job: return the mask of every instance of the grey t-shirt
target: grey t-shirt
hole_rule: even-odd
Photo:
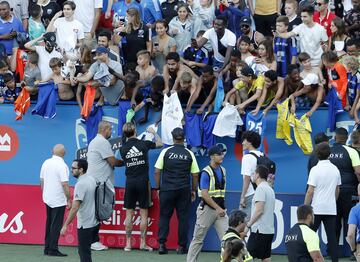
[[[74,200],[78,200],[81,201],[81,204],[77,214],[77,228],[91,228],[95,226],[99,223],[95,216],[95,196],[96,182],[94,178],[86,174],[81,176],[80,176],[75,186],[74,193]]]
[[[118,101],[122,95],[124,91],[124,85],[123,81],[119,80],[117,80],[115,84],[108,87],[100,87],[100,89],[106,101],[111,105],[116,105]],[[123,73],[121,64],[112,60],[109,60],[108,67],[113,70],[117,73],[122,75]],[[89,70],[94,76],[96,72],[97,72],[99,68],[101,63],[100,64],[97,60],[96,62],[92,64]]]
[[[259,231],[259,233],[264,234],[274,234],[274,220],[275,198],[275,194],[273,190],[266,181],[259,184],[256,189],[252,202],[251,216],[253,216],[255,212],[255,202],[265,202],[264,207],[264,211],[260,218],[251,226],[251,232],[255,232]]]
[[[96,182],[104,182],[109,178],[113,186],[114,184],[114,170],[107,161],[106,158],[114,156],[111,146],[108,140],[104,138],[101,134],[97,134],[97,135],[90,143],[88,147],[87,158],[88,163],[88,167],[87,174],[95,178]]]
[[[176,45],[176,41],[173,38],[169,37],[169,40],[167,44],[164,48],[164,50],[160,53],[156,53],[155,57],[153,61],[153,64],[160,73],[162,74],[164,65],[166,64],[166,56],[170,51],[171,47],[175,46]],[[157,36],[153,36],[155,37],[152,37],[152,43],[159,43],[158,37]]]
[[[31,69],[29,65],[27,65],[24,70],[24,80],[26,84],[26,86],[33,87],[34,87],[34,83],[36,80],[41,81],[41,73],[39,68],[37,65],[35,68]]]

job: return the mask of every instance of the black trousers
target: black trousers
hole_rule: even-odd
[[[178,245],[187,248],[188,234],[188,225],[189,211],[191,203],[191,193],[189,188],[183,188],[183,189],[168,191],[160,191],[160,217],[158,235],[158,240],[160,244],[165,244],[166,242],[169,231],[169,223],[175,208],[178,221]]]
[[[275,29],[276,23],[276,19],[278,15],[276,12],[275,14],[267,15],[258,15],[256,14],[253,16],[256,28],[256,32],[257,31],[261,33],[265,36],[273,36],[272,31],[272,29]]]
[[[54,252],[58,251],[58,242],[63,222],[65,209],[65,206],[58,207],[54,208],[52,208],[47,205],[46,206],[46,211],[47,219],[46,217],[45,239],[45,244],[44,253]]]
[[[337,262],[338,260],[338,244],[336,236],[336,232],[335,227],[336,229],[336,215],[315,215],[314,224],[312,228],[315,232],[317,231],[321,223],[322,222],[323,222],[325,230],[327,236],[329,253],[333,262]]]
[[[99,235],[100,225],[97,227],[95,234],[94,232],[94,238],[92,240],[93,242],[91,243],[95,243],[100,241]]]
[[[353,196],[357,196],[357,191],[356,187],[352,188],[348,187],[350,188],[340,188],[340,192],[339,196],[337,200],[337,209],[336,230],[336,236],[338,241],[339,241],[341,230],[342,224],[341,222],[343,218],[343,223],[344,227],[343,230],[344,234],[342,235],[346,236],[347,235],[348,227],[348,219],[351,208],[356,204],[352,202],[351,197]],[[347,245],[347,241],[344,241],[344,245]]]
[[[99,229],[100,227],[100,223],[96,226],[91,228],[81,228],[77,230],[78,236],[78,253],[80,257],[80,262],[92,262],[91,253],[91,244],[98,241],[94,241],[98,236]]]

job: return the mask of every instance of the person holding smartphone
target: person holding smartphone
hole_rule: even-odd
[[[121,41],[122,54],[126,63],[137,63],[137,53],[142,50],[146,50],[151,51],[151,41],[149,31],[149,29],[142,23],[140,14],[137,8],[129,8],[126,12],[126,17],[120,17],[119,22],[120,26],[115,30],[115,37],[117,34],[117,41]]]

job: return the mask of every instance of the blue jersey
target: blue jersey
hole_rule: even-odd
[[[51,82],[42,83],[38,85],[39,90],[38,91],[38,99],[36,104],[31,113],[39,115],[45,118],[54,118],[56,114],[56,105],[58,98],[58,90],[53,81],[49,81]]]
[[[184,59],[195,62],[199,63],[208,64],[208,53],[206,49],[204,48],[196,49],[190,46],[184,50],[183,55]],[[201,73],[201,68],[197,67],[191,69],[198,75],[202,74]]]
[[[126,11],[130,8],[135,8],[139,11],[141,20],[143,21],[143,9],[141,5],[135,0],[134,0],[129,4],[126,3],[125,0],[121,0],[115,3],[114,3],[112,8],[114,12],[114,17],[112,18],[116,21],[118,21],[120,19],[125,19],[126,17]]]
[[[14,102],[17,98],[19,95],[21,91],[21,88],[19,87],[15,87],[15,89],[11,89],[7,88],[5,92],[5,100],[11,101]]]
[[[336,124],[336,114],[337,114],[343,111],[342,103],[340,99],[338,98],[338,94],[336,90],[336,88],[332,87],[334,88],[331,88],[326,97],[324,103],[328,105],[329,106],[328,111],[328,119],[327,126],[330,130],[330,132],[333,132],[335,130]]]
[[[357,231],[356,238],[356,242],[359,243],[360,241],[360,208],[360,204],[358,203],[357,205],[351,208],[349,215],[348,221],[347,221],[349,225],[351,224],[356,225]]]
[[[259,150],[263,152],[263,142],[265,137],[266,127],[266,120],[262,112],[260,112],[256,115],[255,116],[250,113],[247,114],[246,119],[246,130],[249,131],[253,131],[258,133],[261,137],[261,145],[259,149]]]
[[[88,144],[90,143],[93,138],[97,135],[98,130],[98,126],[104,114],[103,110],[101,106],[93,106],[93,108],[88,117],[85,121],[86,126],[87,140]]]
[[[142,0],[141,3],[141,5],[143,9],[143,20],[144,24],[149,24],[147,23],[154,24],[155,22],[156,21],[162,19],[162,15],[161,11],[160,4],[159,0]]]
[[[130,100],[119,100],[119,109],[118,126],[118,135],[119,137],[122,136],[122,130],[123,126],[126,122],[126,118],[127,112],[130,108],[131,110],[131,104]]]
[[[346,75],[348,75],[348,100],[350,105],[352,106],[354,102],[356,95],[357,90],[360,89],[360,73],[358,72],[354,75],[350,72]]]
[[[217,113],[221,111],[222,103],[224,99],[225,94],[224,93],[224,89],[223,80],[219,78],[217,82],[217,89],[215,99],[214,113],[215,112]]]
[[[276,57],[277,65],[277,75],[280,77],[286,78],[288,65],[291,64],[291,61],[294,56],[297,56],[297,51],[296,40],[294,37],[286,39],[286,38],[275,37],[274,40],[274,52]]]
[[[203,136],[202,143],[204,147],[208,149],[215,145],[216,143],[216,136],[212,134],[214,127],[218,114],[216,113],[211,113],[207,114],[203,121]]]
[[[187,145],[189,145],[192,147],[197,147],[202,145],[202,143],[203,115],[201,114],[196,114],[188,113],[189,112],[185,113],[185,134]]]

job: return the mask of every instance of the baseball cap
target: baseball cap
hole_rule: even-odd
[[[328,142],[330,139],[331,138],[327,136],[324,132],[319,132],[321,133],[317,133],[314,137],[314,142],[316,145],[321,143],[324,142]]]
[[[208,152],[208,154],[209,156],[214,155],[220,155],[224,153],[225,151],[226,153],[226,149],[219,145],[214,145],[216,146],[211,147]]]
[[[45,42],[51,42],[49,43],[54,44],[56,41],[56,34],[53,32],[48,32],[44,34],[43,37]]]
[[[179,140],[184,139],[185,135],[184,136],[184,132],[182,128],[176,127],[178,128],[173,129],[173,131],[171,133],[174,139]]]
[[[247,77],[250,76],[255,76],[255,74],[253,70],[253,69],[248,66],[246,66],[241,69],[241,73],[242,75]]]
[[[246,25],[251,26],[251,21],[250,17],[243,16],[240,21],[240,27],[242,25]]]
[[[317,84],[319,83],[319,79],[317,75],[315,74],[311,73],[307,75],[302,81],[303,84],[307,86],[308,86],[312,85]]]
[[[109,53],[108,47],[107,49],[105,46],[98,46],[96,49],[96,53]]]

